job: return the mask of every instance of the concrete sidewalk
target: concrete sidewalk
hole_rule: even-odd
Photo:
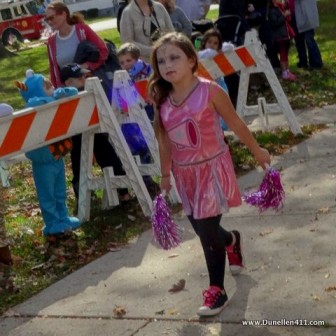
[[[336,272],[334,239],[335,235],[336,155],[335,137],[336,106],[296,112],[300,123],[311,123],[321,119],[331,127],[297,146],[281,157],[274,158],[273,165],[282,171],[282,181],[287,194],[284,210],[278,213],[270,212],[259,215],[256,209],[244,205],[223,216],[222,225],[228,229],[238,229],[243,233],[246,270],[240,275],[233,278],[227,268],[225,284],[230,300],[228,307],[218,317],[201,320],[196,315],[197,308],[202,302],[202,290],[207,287],[208,279],[201,247],[186,218],[181,216],[177,221],[183,230],[183,242],[181,246],[168,252],[158,248],[152,243],[151,232],[147,231],[127,247],[117,252],[111,252],[58,282],[8,312],[7,317],[0,320],[0,335],[19,336],[62,336],[66,335],[79,336],[132,336],[157,336],[161,335],[178,336],[253,335],[272,336],[279,335],[336,335]],[[259,187],[263,175],[262,170],[256,170],[239,179],[241,191]],[[180,279],[186,279],[185,290],[172,294],[167,291]],[[242,321],[259,320],[268,325],[261,327],[242,325]],[[121,319],[115,318],[113,312],[116,307],[123,307],[127,312]],[[324,327],[296,326],[285,326],[292,321],[302,325],[323,322]],[[270,122],[279,125],[284,121],[278,120],[272,116]],[[258,119],[252,120],[251,127],[257,127]],[[276,322],[279,326],[269,326]]]

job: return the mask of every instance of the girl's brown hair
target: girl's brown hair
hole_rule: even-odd
[[[200,50],[202,50],[206,49],[206,44],[209,38],[212,37],[217,37],[219,43],[218,48],[219,51],[222,47],[223,42],[221,34],[219,30],[215,28],[211,28],[205,32],[202,38],[200,46]]]
[[[195,63],[192,68],[192,72],[195,73],[198,67],[198,61],[197,54],[195,50],[193,45],[188,37],[181,33],[172,32],[167,34],[166,34],[156,41],[153,47],[151,54],[151,64],[153,68],[153,71],[148,84],[148,95],[155,104],[154,127],[156,135],[159,136],[160,133],[164,131],[162,123],[159,114],[160,108],[162,104],[167,98],[169,94],[172,89],[172,84],[161,77],[159,70],[157,58],[157,51],[161,46],[166,44],[170,44],[174,45],[182,50],[189,59],[193,59]]]
[[[171,32],[161,37],[154,45],[151,54],[151,64],[153,68],[153,72],[148,84],[148,91],[149,95],[159,109],[161,104],[165,101],[169,94],[172,88],[171,83],[163,79],[159,71],[157,59],[157,51],[162,45],[166,44],[170,44],[174,45],[182,50],[189,59],[193,59],[195,63],[192,69],[192,72],[195,73],[198,67],[198,61],[197,54],[189,38],[181,33]]]
[[[55,1],[54,1],[49,4],[48,3],[47,9],[51,9],[55,11],[57,15],[58,14],[62,14],[64,11],[66,14],[66,18],[67,22],[69,25],[73,25],[79,23],[84,23],[84,18],[82,14],[78,13],[70,14],[69,8],[63,2]]]

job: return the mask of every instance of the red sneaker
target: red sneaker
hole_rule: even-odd
[[[283,73],[282,78],[285,80],[291,81],[295,81],[297,80],[297,76],[289,71],[285,72],[287,73]]]
[[[231,232],[235,235],[236,240],[234,245],[229,245],[231,246],[226,247],[227,255],[228,257],[230,270],[232,275],[238,275],[243,270],[244,266],[244,257],[242,251],[242,238],[239,232],[235,230]]]
[[[199,308],[198,313],[199,316],[213,316],[218,314],[224,309],[228,302],[228,298],[226,293],[224,289],[222,291],[219,287],[215,286],[210,286],[207,290],[203,291],[203,295],[204,301],[203,305]]]

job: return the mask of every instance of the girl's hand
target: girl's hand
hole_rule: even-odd
[[[168,176],[164,176],[161,178],[160,187],[161,191],[165,190],[167,194],[169,193],[171,189],[170,176],[170,175]]]
[[[261,167],[265,170],[268,167],[266,166],[271,164],[271,157],[269,153],[266,149],[262,148],[261,147],[259,153],[255,157]]]

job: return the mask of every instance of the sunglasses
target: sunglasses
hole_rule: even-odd
[[[48,22],[49,21],[53,21],[57,15],[58,14],[53,14],[55,15],[46,16],[44,19],[44,21]]]

